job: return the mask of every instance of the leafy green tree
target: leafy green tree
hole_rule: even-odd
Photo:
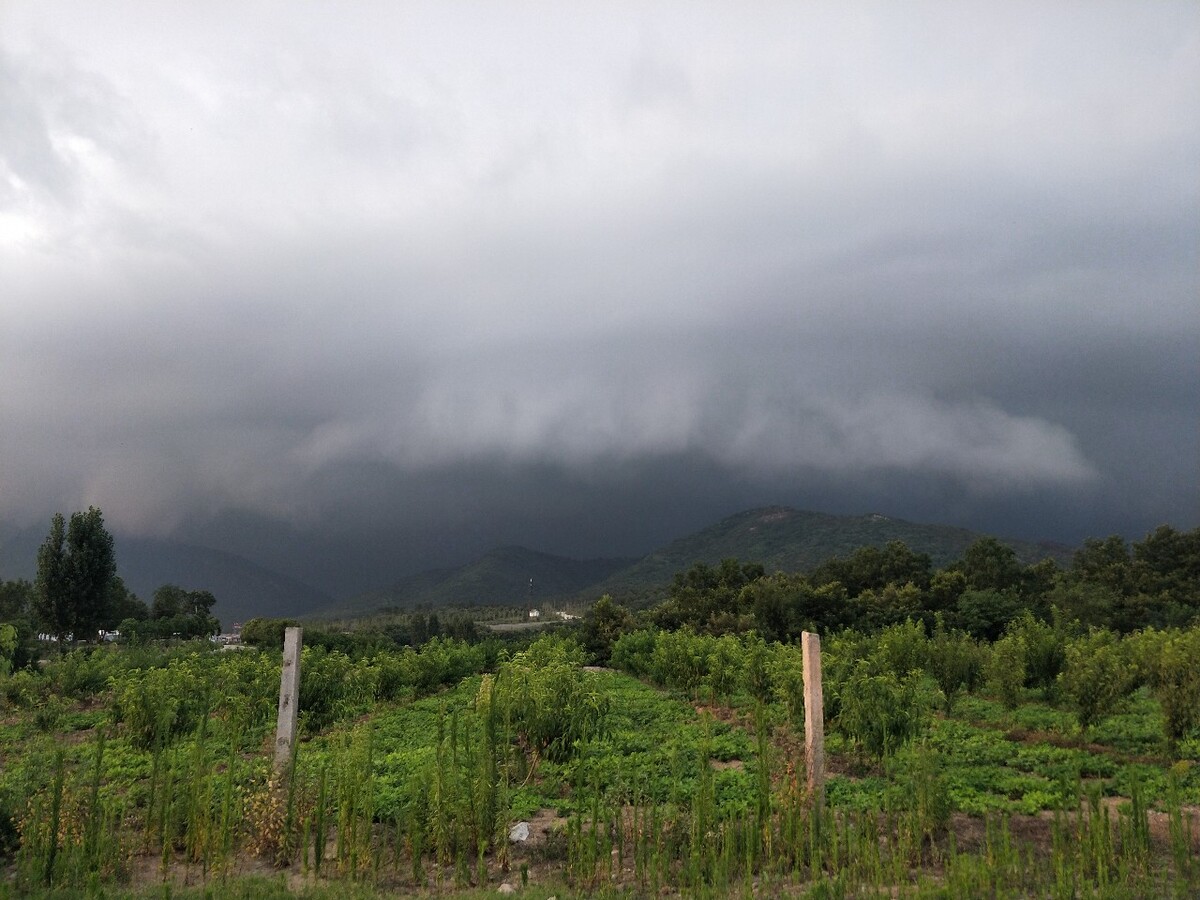
[[[1066,648],[1066,665],[1058,678],[1060,689],[1075,709],[1081,729],[1086,734],[1093,724],[1118,711],[1132,689],[1134,678],[1134,671],[1117,636],[1107,629],[1094,629],[1087,634],[1069,643]]]
[[[298,620],[257,617],[251,619],[244,624],[241,631],[241,638],[244,644],[270,649],[283,649],[285,631],[287,627],[299,625]]]
[[[804,724],[804,689],[803,656],[801,647],[795,644],[776,646],[769,665],[770,680],[773,687],[775,698],[783,704],[793,728],[798,731]]]
[[[1129,547],[1124,539],[1116,534],[1104,539],[1088,538],[1075,553],[1068,573],[1072,581],[1105,587],[1116,595],[1128,594],[1132,587],[1132,567]]]
[[[177,617],[205,618],[211,616],[211,610],[216,601],[212,593],[206,590],[186,590],[174,584],[163,584],[154,593],[149,617],[155,619]]]
[[[1063,574],[1062,570],[1053,559],[1045,559],[1024,569],[1021,574],[1019,593],[1025,605],[1036,612],[1041,618],[1048,618],[1050,611],[1048,597],[1060,580]]]
[[[971,590],[999,592],[1019,590],[1022,579],[1022,569],[1014,550],[991,537],[983,537],[971,544],[964,553],[960,565],[968,586]]]
[[[850,596],[857,596],[867,590],[879,591],[889,584],[901,585],[912,583],[922,590],[929,586],[931,575],[931,558],[926,554],[913,552],[902,541],[892,541],[882,549],[872,546],[861,547],[846,558],[835,557],[816,567],[811,576],[813,584],[818,585],[840,582]]]
[[[770,647],[756,634],[750,634],[746,641],[744,658],[745,662],[742,679],[743,687],[752,698],[765,704],[769,702],[774,692],[774,687],[771,676],[772,651]]]
[[[1082,581],[1075,574],[1070,574],[1054,587],[1048,598],[1053,607],[1058,610],[1065,619],[1078,621],[1082,626],[1104,627],[1111,623],[1114,610],[1120,606],[1123,595],[1105,583]]]
[[[902,583],[887,583],[879,590],[869,589],[862,592],[854,601],[853,605],[858,610],[860,623],[869,628],[884,628],[920,617],[925,608],[923,594],[917,586],[910,582]]]
[[[960,596],[955,619],[960,627],[975,637],[983,640],[994,641],[1002,634],[1007,624],[1019,615],[1023,608],[1021,601],[1015,590],[971,589],[966,591]]]
[[[1132,663],[1159,703],[1163,713],[1165,737],[1171,750],[1175,750],[1181,740],[1200,730],[1200,626],[1188,629],[1160,632],[1149,629],[1126,639]]]
[[[633,630],[635,624],[632,614],[624,607],[614,602],[612,598],[606,594],[599,599],[584,615],[579,625],[578,631],[580,643],[597,665],[607,665],[611,656],[612,646],[621,635]]]
[[[934,612],[951,612],[956,609],[960,598],[967,589],[966,575],[956,569],[943,569],[935,573],[931,579],[927,595],[926,608]]]
[[[654,653],[657,643],[658,630],[654,628],[644,628],[623,635],[614,642],[610,659],[612,666],[637,677],[651,677],[654,673]]]
[[[744,667],[744,646],[737,636],[726,634],[716,639],[711,647],[707,664],[708,674],[707,681],[710,692],[710,702],[715,703],[722,701],[729,704],[737,686],[741,672]]]
[[[922,731],[927,722],[934,700],[931,683],[920,671],[902,677],[890,672],[874,674],[869,661],[863,660],[853,666],[848,679],[838,687],[839,710],[835,722],[836,727],[870,754],[881,759],[891,754]]]
[[[1026,677],[1026,667],[1027,649],[1023,635],[1019,633],[1008,633],[992,645],[990,653],[985,663],[984,675],[989,688],[1008,709],[1014,709],[1021,703]]]
[[[1149,534],[1144,540],[1133,545],[1132,579],[1137,591],[1152,596],[1164,595],[1171,599],[1200,607],[1200,527],[1184,533],[1164,524]]]
[[[760,564],[742,564],[736,559],[726,558],[715,568],[701,562],[696,563],[685,573],[676,573],[668,599],[654,611],[655,624],[671,630],[687,625],[699,632],[720,633],[741,628],[743,616],[749,628],[750,596],[742,592],[744,588],[766,575]]]
[[[948,716],[952,713],[954,704],[960,692],[975,690],[982,678],[984,652],[977,642],[965,633],[947,631],[939,620],[929,643],[927,669],[938,685],[942,693],[944,711]]]
[[[541,757],[563,763],[577,752],[578,745],[585,740],[605,737],[609,728],[610,697],[596,688],[590,676],[579,668],[583,654],[571,644],[543,637],[502,665],[493,689],[498,693],[497,707],[502,713],[506,722],[510,722],[520,744],[536,758]]]
[[[50,533],[38,551],[38,569],[35,584],[34,609],[40,625],[62,643],[69,634],[92,636],[99,626],[108,623],[108,602],[116,575],[114,540],[104,525],[101,510],[90,506],[87,512],[75,512],[67,525],[61,513],[53,516]]]
[[[807,578],[799,574],[776,573],[754,581],[743,588],[741,596],[750,610],[754,629],[767,640],[785,642],[796,639],[804,631],[827,633],[850,621],[851,613],[847,604],[845,591],[840,582],[835,581],[816,586]]]
[[[0,622],[5,622],[23,618],[29,614],[32,606],[34,590],[31,583],[22,579],[0,582]]]
[[[16,628],[12,625],[7,623],[0,623],[0,677],[7,676],[12,670],[13,658],[18,646],[18,636]]]
[[[1043,622],[1027,611],[1018,618],[1009,623],[1006,634],[1018,636],[1025,647],[1025,686],[1040,689],[1045,700],[1052,700],[1057,690],[1057,679],[1066,664],[1065,646],[1071,636],[1060,619],[1053,625]]]
[[[107,618],[109,622],[122,622],[126,620],[144,621],[149,618],[149,610],[145,603],[132,592],[128,590],[120,576],[116,576],[112,581],[107,606]]]
[[[176,617],[182,614],[184,589],[166,583],[155,590],[150,607],[150,618],[155,620]]]

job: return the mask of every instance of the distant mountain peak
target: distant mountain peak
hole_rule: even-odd
[[[667,589],[676,573],[685,571],[698,562],[716,566],[726,557],[763,565],[769,571],[805,572],[835,556],[846,556],[867,545],[882,548],[892,541],[902,541],[915,552],[928,554],[937,567],[959,559],[968,546],[985,535],[962,528],[914,523],[875,512],[863,515],[843,516],[773,505],[740,511],[694,533],[677,538],[639,560],[573,560],[519,546],[497,547],[468,565],[453,569],[431,570],[411,576],[385,589],[362,595],[340,606],[342,612],[364,611],[385,606],[427,604],[431,606],[520,605],[528,602],[589,601],[607,593],[619,598],[642,598]],[[1061,562],[1070,561],[1068,548],[1005,540],[1025,563],[1051,556]]]

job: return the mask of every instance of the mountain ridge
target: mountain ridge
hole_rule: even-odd
[[[497,548],[467,566],[427,570],[407,577],[385,589],[364,593],[330,610],[330,614],[362,613],[387,606],[456,606],[487,605],[478,598],[493,597],[498,604],[522,605],[531,599],[534,605],[548,601],[576,605],[609,594],[620,600],[664,594],[675,574],[699,562],[714,565],[729,557],[761,564],[769,571],[805,571],[835,556],[844,556],[864,546],[882,546],[899,539],[916,552],[928,553],[936,567],[957,560],[971,543],[989,535],[963,528],[910,522],[876,513],[857,516],[843,516],[770,505],[736,513],[700,530],[674,540],[596,580],[572,590],[553,590],[580,577],[581,566],[622,560],[574,560],[520,547]],[[998,538],[1026,564],[1049,558],[1067,565],[1074,548],[1054,542],[1034,542]],[[520,563],[536,561],[540,572],[533,575],[536,590],[532,597],[521,592]],[[506,588],[486,583],[501,558]],[[571,576],[546,577],[557,566],[575,574]]]
[[[928,554],[936,568],[957,560],[971,543],[989,535],[960,527],[911,522],[877,513],[854,516],[841,516],[780,506],[766,506],[736,513],[700,530],[674,540],[643,558],[628,571],[617,573],[597,588],[618,598],[645,590],[644,584],[668,586],[675,572],[686,570],[699,561],[713,566],[728,556],[763,565],[767,571],[805,571],[835,556],[845,556],[864,546],[884,547],[890,541],[901,540],[913,551]],[[1027,564],[1049,557],[1061,564],[1068,564],[1075,549],[1062,544],[997,538]]]
[[[216,597],[213,613],[225,628],[254,616],[283,617],[303,615],[336,603],[333,597],[300,581],[232,553],[201,546],[161,539],[116,536],[117,572],[129,590],[149,605],[156,589],[165,584],[174,584],[189,590],[208,590]],[[0,577],[35,579],[37,550],[46,536],[33,529],[23,529],[0,544]]]
[[[536,605],[548,599],[554,600],[584,592],[591,585],[636,562],[636,558],[603,558],[580,560],[550,554],[520,546],[509,545],[492,549],[476,561],[460,567],[431,569],[403,578],[386,588],[361,594],[329,610],[330,614],[362,612],[390,606],[433,606]]]

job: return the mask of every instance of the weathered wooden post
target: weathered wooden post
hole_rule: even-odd
[[[825,773],[823,711],[823,695],[821,675],[820,646],[819,635],[808,632],[802,632],[801,638],[805,712],[805,738],[807,783],[810,796],[818,806],[823,806]]]
[[[300,662],[302,639],[302,627],[287,627],[285,631],[283,664],[282,668],[274,762],[276,770],[281,772],[290,764],[296,739],[300,678]]]

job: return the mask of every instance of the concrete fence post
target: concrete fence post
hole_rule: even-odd
[[[801,638],[805,712],[805,740],[807,784],[810,796],[819,806],[823,806],[825,773],[824,743],[823,702],[819,635],[803,631]]]
[[[300,663],[302,639],[302,627],[287,627],[285,631],[284,650],[279,701],[274,765],[277,771],[282,771],[290,764],[296,739],[300,681]]]

